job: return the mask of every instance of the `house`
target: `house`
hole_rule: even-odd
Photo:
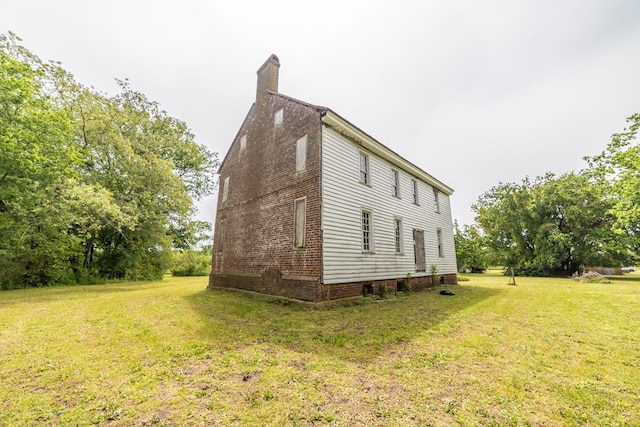
[[[405,159],[330,109],[304,102],[278,93],[279,59],[273,54],[258,70],[256,98],[219,168],[219,192],[209,288],[230,288],[279,296],[315,303],[358,296],[368,292],[378,293],[383,284],[388,292],[405,289],[420,290],[433,285],[436,277],[443,283],[456,284],[456,262],[449,197],[453,190],[411,162]]]

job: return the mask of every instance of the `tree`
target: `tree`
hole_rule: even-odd
[[[629,263],[637,261],[640,257],[640,145],[637,140],[637,134],[640,127],[640,113],[635,113],[626,120],[630,124],[622,132],[614,134],[606,149],[600,155],[585,159],[590,165],[592,174],[602,187],[607,188],[609,197],[612,203],[610,212],[616,219],[614,226],[615,231],[620,238],[631,242],[630,247],[631,255]]]
[[[461,231],[456,221],[454,229],[454,236],[457,263],[459,272],[481,273],[485,271],[489,264],[489,255],[485,237],[483,236],[477,226],[473,225],[464,225]]]
[[[606,197],[606,188],[592,181],[588,173],[570,173],[557,177],[550,173],[531,182],[528,178],[520,184],[500,184],[482,195],[474,206],[479,224],[486,235],[491,249],[506,266],[515,268],[519,274],[568,276],[578,271],[581,267],[592,265],[616,266],[628,260],[628,241],[612,230],[615,219],[610,212],[612,204],[610,199]]]
[[[111,98],[79,84],[58,63],[45,63],[19,44],[19,39],[11,34],[0,36],[0,266],[5,274],[0,280],[1,287],[33,286],[90,281],[95,277],[109,278],[148,279],[160,278],[171,265],[173,248],[185,249],[196,243],[208,224],[193,220],[195,200],[213,192],[217,155],[197,143],[185,123],[170,116],[142,94],[131,89],[127,80],[119,81],[121,92]]]
[[[70,213],[63,200],[69,187],[78,177],[77,169],[80,163],[79,150],[73,145],[73,130],[71,118],[67,111],[56,107],[42,90],[44,70],[37,63],[33,66],[16,58],[21,52],[12,48],[16,38],[12,35],[0,37],[0,272],[0,288],[14,287],[22,283],[30,285],[46,282],[57,282],[67,280],[68,273],[67,256],[75,250],[77,243],[75,237],[66,233]]]

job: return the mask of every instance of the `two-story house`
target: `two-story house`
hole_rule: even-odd
[[[313,302],[320,302],[358,296],[368,292],[378,292],[383,284],[390,293],[410,286],[415,291],[434,285],[434,273],[445,283],[455,283],[457,271],[449,197],[453,190],[328,108],[309,104],[278,93],[279,59],[273,55],[259,68],[256,98],[219,168],[219,192],[209,288],[233,288]]]

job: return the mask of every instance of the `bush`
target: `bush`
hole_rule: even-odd
[[[600,274],[594,271],[588,271],[590,272],[585,272],[580,275],[576,273],[571,277],[572,279],[580,282],[589,283],[611,283],[606,276]]]
[[[185,251],[176,254],[174,267],[170,269],[173,276],[207,276],[210,271],[210,258],[201,252],[189,251]]]

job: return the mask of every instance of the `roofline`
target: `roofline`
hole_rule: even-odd
[[[329,109],[325,109],[321,119],[326,124],[369,151],[388,161],[399,168],[434,187],[447,195],[451,195],[454,190],[390,149],[336,113]]]
[[[214,173],[220,174],[220,171],[230,153],[231,149],[231,145],[233,145],[233,143],[238,137],[245,123],[246,123],[255,107],[255,103],[253,103],[250,108],[240,126],[233,139],[223,159],[220,163],[216,172]]]

